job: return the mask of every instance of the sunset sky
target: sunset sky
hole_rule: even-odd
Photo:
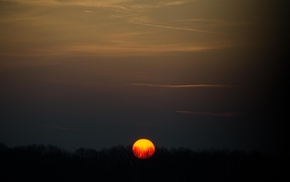
[[[81,147],[100,148],[132,144],[139,138],[149,138],[158,147],[187,147],[193,149],[230,149],[272,151],[281,150],[285,144],[283,120],[286,115],[284,106],[285,96],[284,65],[287,34],[286,22],[288,18],[286,4],[282,1],[243,0],[54,0],[0,0],[0,141],[10,146],[33,144],[52,144],[71,150]]]

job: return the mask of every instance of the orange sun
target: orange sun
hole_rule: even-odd
[[[153,155],[155,151],[155,147],[153,143],[150,140],[146,139],[140,139],[138,140],[133,144],[132,149],[133,152],[136,157],[140,159],[145,159],[149,158]]]

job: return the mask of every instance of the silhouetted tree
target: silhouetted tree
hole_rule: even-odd
[[[13,147],[8,147],[4,144],[0,144],[0,181],[85,181],[99,181],[102,179],[109,181],[172,181],[224,181],[279,181],[285,178],[289,168],[283,167],[289,164],[289,157],[255,152],[232,151],[226,150],[214,150],[194,151],[184,148],[173,149],[157,148],[154,155],[147,159],[139,159],[134,156],[130,146],[117,146],[100,150],[80,148],[73,152],[69,152],[52,145],[33,145]]]

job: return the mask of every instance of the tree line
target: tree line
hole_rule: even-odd
[[[289,160],[281,156],[256,152],[233,151],[227,150],[211,150],[195,151],[185,148],[172,149],[160,148],[156,148],[155,154],[151,158],[143,160],[135,157],[131,150],[131,146],[125,146],[121,145],[110,148],[106,148],[99,150],[88,148],[80,148],[72,152],[67,151],[53,145],[31,145],[12,147],[8,147],[4,144],[0,144],[0,181],[55,181],[150,181],[200,181],[204,182],[211,181],[274,181],[285,180],[286,175],[289,168],[285,167]]]

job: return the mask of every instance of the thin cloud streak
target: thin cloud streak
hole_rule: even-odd
[[[187,31],[195,32],[204,33],[217,33],[215,32],[208,31],[197,29],[187,28],[183,27],[179,27],[169,26],[154,24],[148,23],[136,22],[132,22],[130,23],[135,24],[147,26],[159,28],[170,29],[176,30]]]
[[[214,88],[227,87],[231,87],[228,85],[211,84],[194,84],[180,85],[176,85],[160,84],[144,84],[138,83],[134,83],[129,85],[136,86],[152,87],[169,88]]]
[[[90,45],[92,44],[84,45],[72,45],[52,46],[48,46],[44,48],[38,49],[37,48],[33,49],[29,49],[15,52],[16,51],[12,51],[0,52],[0,56],[47,56],[68,55],[78,55],[87,54],[101,56],[108,56],[113,57],[120,56],[141,55],[145,56],[158,54],[162,54],[168,52],[172,53],[175,52],[200,52],[223,48],[224,47],[212,46],[197,46],[175,45],[142,45],[134,43],[119,42],[122,44],[112,46],[111,44],[99,45]],[[111,42],[119,43],[117,40],[116,40]]]
[[[5,16],[5,19],[0,19],[0,22],[8,22],[23,21],[30,21],[37,20],[40,18],[36,17],[16,17],[6,18]]]
[[[147,3],[138,2],[131,0],[94,0],[96,1],[88,0],[75,0],[71,1],[51,0],[36,0],[38,1],[30,0],[11,0],[10,2],[22,3],[29,4],[36,4],[44,6],[50,5],[65,6],[77,6],[90,7],[107,8],[111,8],[121,10],[140,10],[156,8],[160,8],[168,6],[176,6],[188,3],[188,1],[184,1],[182,0],[178,1],[160,2],[145,2]]]
[[[222,117],[236,117],[242,114],[241,112],[196,112],[184,110],[177,110],[176,113],[178,113],[188,115],[204,116],[207,116]]]
[[[35,1],[31,0],[11,0],[11,2],[15,2],[17,3],[34,5],[45,6],[76,6],[89,7],[106,8],[110,8],[122,10],[126,10],[129,9],[125,6],[124,6],[120,4],[125,4],[129,2],[131,2],[131,0],[99,0],[95,1],[87,0],[79,0],[69,1],[51,0],[39,0]]]
[[[185,1],[181,0],[179,1],[163,2],[157,2],[157,1],[153,3],[152,2],[148,4],[142,3],[144,4],[136,4],[134,3],[129,5],[128,3],[128,7],[130,7],[130,8],[135,10],[138,9],[142,10],[147,9],[160,8],[168,6],[177,6],[185,4],[189,2],[190,1]]]
[[[85,45],[81,45],[69,46],[59,47],[59,49],[55,49],[51,52],[74,53],[89,53],[99,55],[113,56],[128,55],[147,55],[158,54],[168,52],[198,52],[211,50],[220,48],[221,47],[209,46],[211,45],[205,46],[195,46],[177,45],[179,44],[173,45],[163,45],[165,44],[157,45],[151,45],[153,44],[145,45],[139,44],[134,42],[126,41],[125,42],[118,45],[104,44],[106,45],[93,45],[89,44]]]

